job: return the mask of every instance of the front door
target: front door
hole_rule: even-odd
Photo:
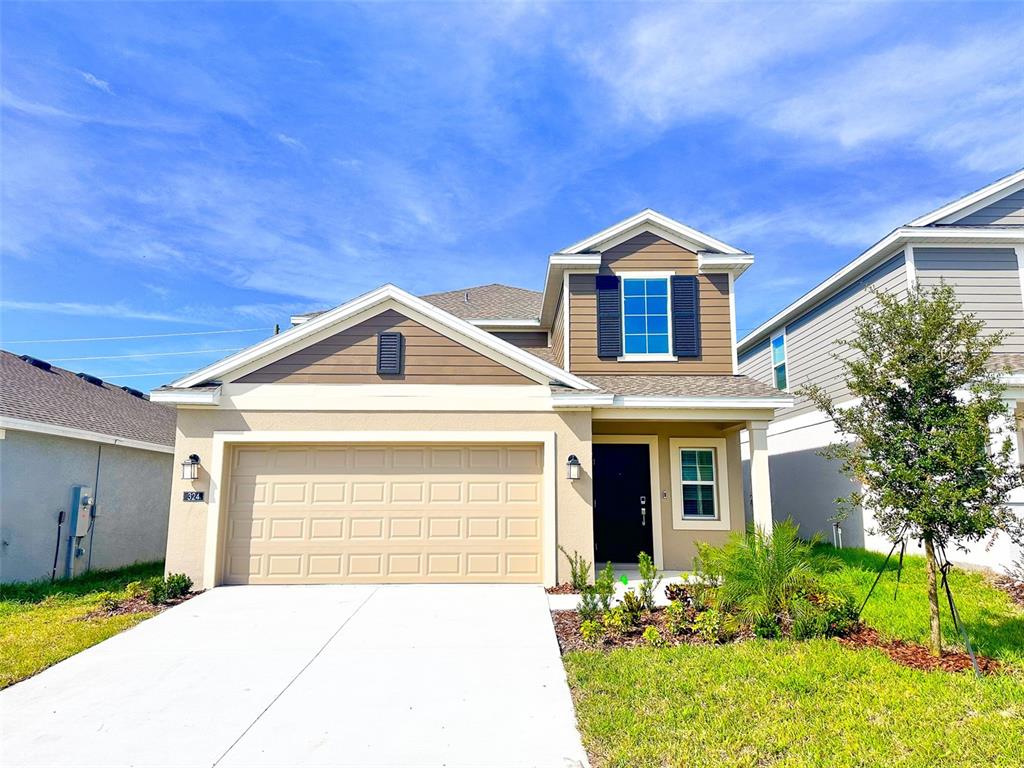
[[[645,444],[602,444],[593,444],[594,513],[595,563],[598,570],[604,562],[635,563],[641,550],[653,556],[652,511],[654,507],[651,497],[649,446]]]

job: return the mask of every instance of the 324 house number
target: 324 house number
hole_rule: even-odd
[[[183,502],[200,502],[204,501],[204,491],[183,491]]]

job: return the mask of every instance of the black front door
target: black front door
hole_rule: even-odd
[[[651,500],[649,447],[644,444],[593,444],[593,451],[595,563],[598,570],[605,562],[636,563],[641,550],[653,556],[653,541],[651,511],[655,508]]]

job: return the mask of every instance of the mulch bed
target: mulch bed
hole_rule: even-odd
[[[146,596],[141,596],[120,600],[116,608],[108,609],[101,607],[81,617],[82,621],[98,618],[106,618],[115,616],[142,613],[157,613],[186,601],[201,592],[191,592],[179,598],[169,599],[165,602],[157,605],[150,602]]]
[[[552,619],[561,652],[637,647],[647,645],[642,636],[643,630],[648,626],[656,626],[667,646],[707,643],[693,634],[672,635],[665,626],[665,617],[663,609],[656,609],[653,613],[645,614],[639,626],[621,635],[606,633],[598,644],[589,644],[584,641],[580,632],[581,620],[576,610],[551,610]],[[884,640],[876,630],[861,624],[847,636],[835,638],[844,646],[852,648],[876,648],[884,652],[894,661],[905,666],[926,671],[959,672],[972,669],[970,658],[965,652],[946,650],[941,657],[934,657],[925,646],[896,640]],[[979,667],[984,673],[994,673],[1000,670],[1000,662],[986,657],[977,656]],[[754,634],[747,629],[727,642],[736,642],[751,639]]]
[[[579,594],[579,591],[573,588],[571,584],[565,583],[550,587],[545,588],[545,592],[548,594],[558,595],[569,594]]]
[[[970,658],[965,652],[944,650],[941,657],[933,656],[928,648],[923,645],[896,640],[884,640],[877,631],[862,624],[846,637],[836,638],[840,643],[850,648],[876,648],[884,652],[894,661],[908,667],[928,671],[960,672],[973,669]],[[983,673],[994,673],[1000,670],[1000,663],[993,659],[976,655],[979,667]]]

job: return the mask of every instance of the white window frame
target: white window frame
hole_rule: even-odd
[[[673,348],[672,322],[671,279],[676,273],[672,271],[623,271],[613,273],[620,279],[620,316],[622,320],[622,328],[621,333],[623,354],[616,359],[625,362],[635,361],[650,362],[674,362],[679,359],[671,352]],[[625,353],[625,297],[625,281],[631,279],[664,279],[667,283],[668,353]]]
[[[729,481],[726,438],[669,438],[669,444],[672,485],[672,524],[674,530],[731,530],[731,508],[729,498]],[[714,483],[716,510],[716,516],[712,518],[683,517],[683,489],[681,453],[683,449],[709,449],[713,451],[715,478]]]
[[[785,328],[770,337],[769,350],[769,358],[771,366],[772,386],[776,390],[790,392],[790,369],[788,361],[788,340]],[[775,376],[776,370],[779,365],[784,365],[786,373],[786,387],[781,390],[778,389]],[[775,339],[782,339],[783,358],[782,363],[776,364],[774,360],[773,347]]]

